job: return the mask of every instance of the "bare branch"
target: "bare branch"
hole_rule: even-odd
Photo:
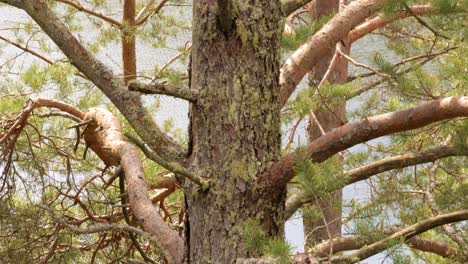
[[[182,88],[164,84],[146,84],[131,82],[128,86],[130,91],[137,91],[146,94],[158,94],[167,95],[179,98],[184,99],[191,102],[196,102],[197,97],[199,92],[185,88]]]
[[[127,184],[127,192],[132,212],[144,230],[158,237],[157,244],[165,256],[169,259],[171,263],[182,263],[184,248],[184,242],[178,235],[176,231],[171,229],[164,221],[153,204],[148,194],[148,188],[145,178],[143,166],[138,154],[138,149],[132,144],[126,141],[125,137],[123,136],[119,120],[108,111],[104,109],[92,108],[86,114],[85,120],[91,119],[95,121],[84,130],[84,138],[89,146],[106,164],[113,165],[117,163],[121,165],[124,172]],[[100,132],[96,132],[97,128],[101,128]]]
[[[150,1],[138,14],[136,18],[136,26],[139,26],[143,24],[152,16],[160,12],[168,0],[162,0],[155,9],[148,13],[147,13],[152,4],[153,4],[154,0],[150,0]]]
[[[363,180],[367,179],[371,176],[387,171],[425,163],[452,156],[463,156],[468,155],[468,149],[466,148],[461,149],[456,147],[443,146],[441,147],[432,148],[420,153],[410,153],[383,159],[349,171],[350,172],[345,173],[345,177],[347,177],[347,184],[351,184]]]
[[[3,37],[4,36],[0,36],[0,40],[2,40],[32,55],[40,59],[49,64],[55,64],[52,61],[40,54],[28,48],[27,46],[25,47],[13,41]]]
[[[419,128],[432,123],[452,118],[468,116],[468,97],[463,96],[461,97],[450,97],[432,101],[406,110],[388,113],[367,118],[363,120],[346,124],[331,131],[315,140],[307,146],[289,154],[279,161],[273,164],[269,172],[265,176],[270,180],[272,185],[282,186],[295,176],[294,167],[296,161],[307,156],[316,162],[324,161],[333,155],[341,151],[360,143],[382,136],[398,132]]]
[[[107,224],[99,223],[87,228],[80,228],[75,225],[69,223],[62,217],[57,214],[49,207],[40,203],[38,206],[39,207],[44,210],[59,224],[71,230],[72,232],[80,234],[88,234],[104,232],[109,231],[120,231],[134,233],[138,234],[148,239],[154,243],[154,244],[158,244],[158,240],[150,234],[138,228],[129,225],[117,224]]]

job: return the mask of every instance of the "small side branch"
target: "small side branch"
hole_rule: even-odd
[[[73,224],[68,223],[65,219],[57,214],[49,207],[40,203],[38,206],[39,207],[44,210],[60,225],[65,227],[69,229],[73,232],[79,234],[90,234],[103,232],[110,231],[121,231],[138,234],[148,239],[155,244],[159,244],[156,238],[150,234],[138,228],[129,225],[117,224],[101,224],[103,223],[96,224],[87,228],[80,228]]]
[[[164,84],[145,84],[133,82],[128,85],[129,90],[133,91],[137,91],[146,94],[156,94],[167,95],[179,98],[184,99],[191,102],[196,102],[198,94],[197,91],[173,86]]]
[[[159,156],[147,146],[147,144],[142,141],[134,136],[130,134],[126,133],[125,135],[136,145],[142,150],[147,157],[159,164],[168,170],[176,174],[182,175],[195,183],[201,187],[202,191],[208,190],[209,186],[209,182],[203,179],[199,176],[189,171],[180,164],[176,162],[168,162],[163,159]]]
[[[64,0],[57,0],[55,1],[60,2],[71,6],[80,11],[95,17],[101,19],[118,28],[121,28],[122,25],[117,21],[111,18],[100,13],[94,11],[85,7],[78,3],[78,1]]]

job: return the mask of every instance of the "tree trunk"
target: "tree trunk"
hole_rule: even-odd
[[[310,248],[320,241],[341,235],[342,199],[342,189],[331,194],[327,197],[319,200],[317,204],[312,206],[319,206],[324,218],[314,221],[307,218],[303,218],[304,232],[306,238],[305,247]],[[307,133],[309,142],[313,141],[322,135],[321,129],[317,123],[319,123],[323,130],[327,132],[342,125],[346,119],[346,102],[344,102],[332,112],[322,106],[324,110],[316,111],[309,116],[309,125],[307,129]],[[327,16],[338,12],[340,1],[334,0],[332,1],[314,1],[311,5],[311,16],[317,20],[323,16]],[[329,67],[335,51],[333,50],[325,55],[315,66],[313,70],[309,74],[311,83],[318,85],[323,78]],[[348,61],[344,58],[338,57],[327,80],[331,83],[343,83],[347,80],[348,74]],[[336,44],[341,46],[341,51],[348,54],[350,49],[348,40],[342,40],[342,43]],[[318,119],[314,122],[314,115]]]
[[[199,91],[197,102],[191,106],[190,119],[189,167],[211,181],[209,192],[203,192],[190,182],[185,181],[186,207],[186,254],[185,258],[187,263],[233,263],[238,258],[250,257],[254,254],[246,249],[242,241],[242,232],[248,219],[257,219],[265,231],[272,236],[283,236],[285,189],[275,190],[266,188],[259,180],[259,176],[273,160],[277,160],[280,154],[280,110],[278,104],[278,97],[280,26],[281,15],[278,1],[269,0],[218,2],[224,9],[219,11],[214,1],[201,0],[194,1],[193,15],[192,75],[191,88]]]

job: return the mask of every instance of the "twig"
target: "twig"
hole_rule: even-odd
[[[104,232],[109,231],[119,231],[130,232],[138,234],[146,238],[156,244],[158,244],[157,239],[151,235],[138,228],[132,226],[120,224],[102,224],[104,223],[95,224],[87,228],[80,228],[68,223],[65,219],[57,214],[49,207],[43,204],[40,204],[37,206],[46,211],[56,222],[62,226],[66,227],[75,233],[82,234],[88,234]]]
[[[196,102],[197,97],[199,92],[185,88],[182,88],[164,84],[145,84],[133,82],[128,84],[128,89],[132,91],[137,91],[146,94],[160,94],[172,96],[187,100],[191,102]]]

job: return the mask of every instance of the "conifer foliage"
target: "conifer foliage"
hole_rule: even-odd
[[[376,255],[397,263],[468,263],[468,92],[467,0],[357,0],[353,1],[247,0],[138,0],[0,0],[0,258],[2,263],[355,263]],[[307,230],[304,249],[295,249],[285,239],[285,222],[292,217],[301,217],[308,223],[318,224]],[[323,16],[316,10],[328,8]],[[341,214],[329,214],[330,207]]]

